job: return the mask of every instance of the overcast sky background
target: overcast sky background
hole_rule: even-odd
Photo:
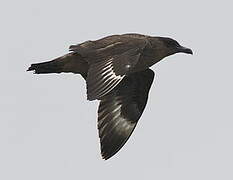
[[[42,0],[38,1],[20,0],[22,1],[4,0],[0,2],[0,50],[0,180],[62,180],[93,179],[112,180],[123,179],[196,180],[217,179],[233,180],[233,94],[233,81],[232,34],[233,30],[232,21],[232,2],[225,0],[220,1],[200,0],[187,1],[183,0],[175,1],[125,1],[121,0],[115,1],[81,1],[77,0],[55,1]],[[167,36],[178,40],[182,45],[192,48],[194,52],[194,56],[179,54],[167,58],[152,67],[156,73],[156,77],[152,86],[147,106],[134,133],[120,152],[107,161],[101,159],[96,123],[98,101],[90,102],[86,101],[85,83],[79,75],[68,74],[34,75],[26,70],[31,63],[46,61],[67,53],[69,45],[97,39],[112,34],[119,34],[133,32],[157,36]]]

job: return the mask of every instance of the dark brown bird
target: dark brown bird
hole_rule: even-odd
[[[89,41],[79,44],[70,46],[71,53],[47,62],[32,64],[27,71],[33,71],[37,74],[69,72],[80,74],[86,80],[87,90],[87,100],[93,100],[98,99],[100,102],[98,112],[98,127],[101,146],[101,154],[104,159],[108,159],[118,152],[126,142],[132,133],[138,121],[142,114],[147,102],[149,90],[154,78],[154,72],[149,67],[170,55],[177,53],[183,53],[192,54],[192,50],[182,46],[176,41],[170,38],[164,37],[154,37],[137,34],[123,34],[110,36],[94,41]]]

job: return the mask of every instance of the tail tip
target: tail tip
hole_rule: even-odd
[[[33,63],[26,71],[31,71],[35,70],[33,67]]]

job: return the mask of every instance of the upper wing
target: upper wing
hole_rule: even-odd
[[[98,124],[99,134],[101,145],[101,151],[103,159],[107,159],[111,157],[121,149],[128,139],[133,131],[138,121],[142,114],[147,102],[149,90],[153,81],[154,77],[154,73],[151,69],[144,70],[146,71],[137,72],[125,77],[117,87],[111,92],[107,95],[101,99],[98,111]]]
[[[110,48],[114,45],[119,44],[119,42],[122,42],[121,36],[117,35],[112,35],[114,36],[110,36],[94,41],[86,41],[82,43],[74,45],[71,45],[69,48],[69,50],[75,52],[80,52],[78,53],[85,57],[88,56],[92,56],[95,52],[96,54],[96,50],[101,50],[99,51]]]
[[[85,60],[89,63],[89,68],[87,78],[87,99],[90,100],[99,99],[107,94],[119,84],[124,77],[137,63],[142,53],[148,42],[146,38],[139,37],[135,35],[114,35],[95,41],[87,41],[83,43],[76,45],[70,46],[70,50],[76,52],[86,59]]]
[[[118,54],[125,51],[126,45],[130,48],[135,47],[135,44],[140,46],[141,42],[147,41],[147,36],[138,34],[125,34],[121,35],[114,35],[105,37],[95,41],[88,41],[78,44],[69,46],[70,51],[77,52],[83,56],[84,57],[89,57],[89,58],[93,57],[94,61],[96,60],[96,56],[105,56],[106,54],[111,55],[114,53]]]

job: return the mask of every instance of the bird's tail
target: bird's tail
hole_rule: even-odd
[[[62,66],[58,66],[60,65],[55,61],[54,60],[46,62],[31,64],[31,65],[28,69],[27,71],[34,71],[35,74],[39,74],[54,73],[61,73],[62,71]]]
[[[41,74],[54,73],[69,72],[81,74],[85,79],[87,75],[88,66],[87,62],[79,55],[74,53],[70,53],[65,55],[50,61],[46,62],[31,64],[27,71],[34,71],[35,74]]]

